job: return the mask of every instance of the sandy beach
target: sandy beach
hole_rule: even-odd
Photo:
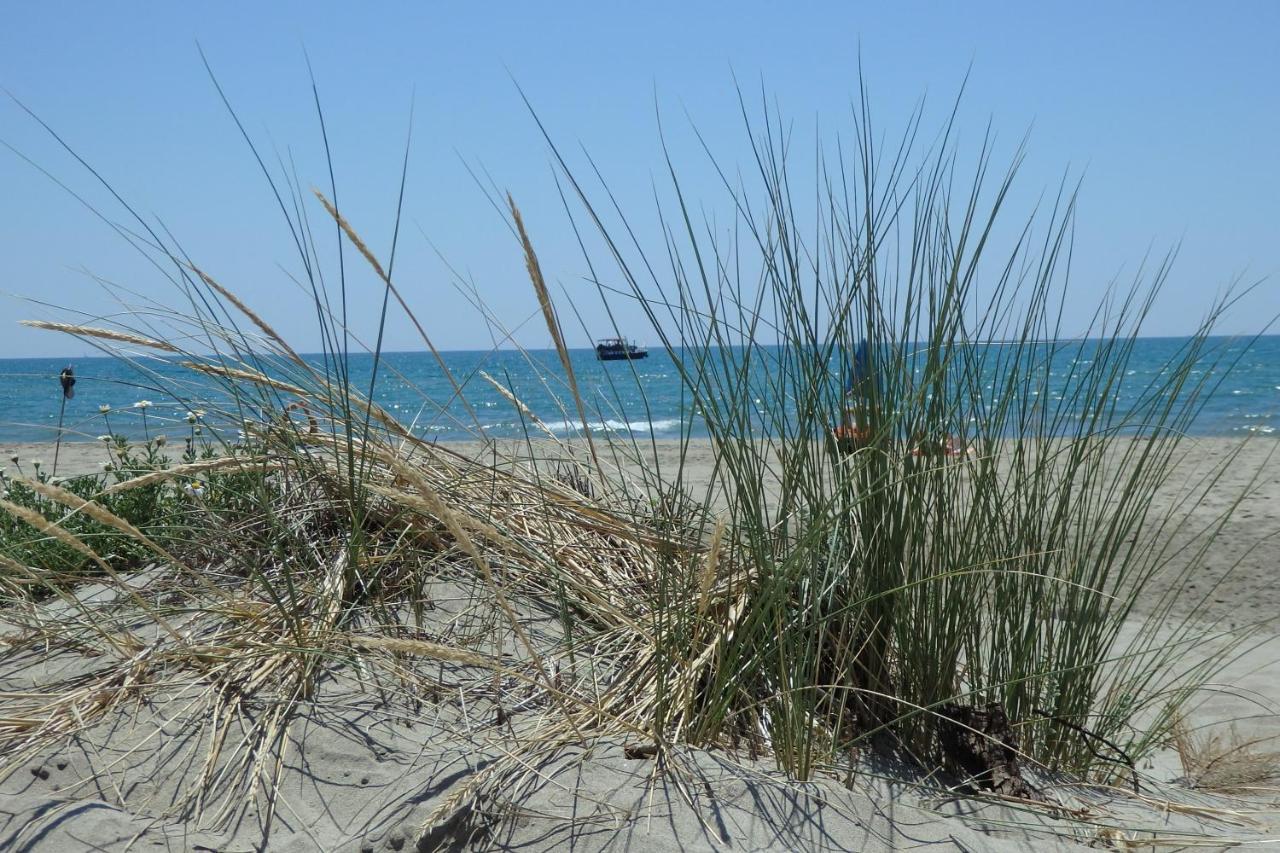
[[[1179,787],[1183,769],[1171,747],[1143,766],[1146,799],[1039,776],[1040,785],[1064,785],[1063,800],[1090,817],[1084,823],[1062,812],[928,794],[909,769],[870,762],[857,767],[857,783],[789,782],[761,756],[681,748],[663,757],[662,773],[652,760],[636,759],[624,740],[550,741],[510,762],[509,743],[536,739],[544,709],[519,712],[519,685],[504,700],[483,688],[497,677],[464,662],[427,662],[435,683],[452,684],[462,702],[411,688],[424,669],[406,657],[395,678],[359,667],[336,668],[295,706],[295,718],[281,729],[230,728],[211,714],[207,686],[190,674],[165,674],[138,661],[138,678],[161,679],[135,700],[115,701],[130,684],[95,682],[96,663],[71,647],[23,647],[19,639],[34,617],[31,608],[0,613],[0,639],[14,648],[0,667],[0,696],[34,695],[51,682],[111,692],[114,704],[105,718],[38,737],[0,786],[0,849],[42,851],[102,849],[353,851],[464,849],[550,850],[1037,850],[1161,841],[1155,849],[1172,849],[1194,836],[1230,845],[1274,839],[1280,816],[1266,793],[1252,797],[1247,817],[1239,818],[1241,799]],[[1194,438],[1151,510],[1158,517],[1186,498],[1208,468],[1232,453],[1237,458],[1179,530],[1215,524],[1232,496],[1250,490],[1197,567],[1186,595],[1209,594],[1204,619],[1229,627],[1252,626],[1244,650],[1221,675],[1225,689],[1206,692],[1188,723],[1223,729],[1229,719],[1243,738],[1280,736],[1280,679],[1274,618],[1280,606],[1280,475],[1274,442]],[[255,807],[238,812],[225,766],[201,766],[202,751],[217,741],[227,762],[242,760],[262,737],[274,738],[283,770],[279,789],[255,793]],[[75,600],[49,600],[33,606],[43,620],[77,620],[77,608],[94,607],[128,625],[133,607],[115,587],[91,583],[78,588]],[[443,579],[428,590],[433,626],[473,618],[468,592]],[[106,454],[101,443],[72,443],[61,449],[58,476],[98,473]],[[695,495],[708,482],[715,462],[713,447],[703,440],[683,449],[684,482]],[[659,442],[644,462],[620,466],[637,479],[652,465],[670,477],[683,450],[674,442]],[[210,785],[202,813],[238,815],[231,824],[192,821],[191,782],[201,777]],[[130,583],[147,600],[167,601],[172,581],[146,571]],[[4,445],[26,471],[37,457],[52,467],[51,446]],[[176,611],[170,616],[178,633],[207,636],[197,613]],[[554,616],[534,610],[523,614],[530,636],[554,633]],[[491,448],[461,443],[450,448],[481,460]],[[22,719],[0,720],[0,733],[22,729]],[[1203,646],[1185,650],[1185,662],[1213,651]],[[254,717],[271,718],[271,705],[253,708]]]
[[[1266,622],[1280,616],[1280,457],[1277,439],[1263,438],[1248,440],[1196,437],[1184,441],[1182,457],[1151,507],[1151,516],[1157,519],[1172,511],[1198,489],[1207,493],[1179,525],[1179,531],[1198,531],[1216,524],[1233,500],[1244,495],[1208,553],[1196,556],[1196,576],[1188,593],[1208,592],[1207,613],[1231,627]],[[608,471],[622,471],[635,481],[656,474],[669,481],[682,469],[683,488],[698,499],[708,499],[714,507],[724,496],[706,492],[716,460],[709,440],[693,440],[686,445],[674,440],[641,441],[636,447],[644,462],[620,458],[600,447],[602,462]],[[99,442],[67,442],[61,447],[58,476],[69,476],[100,473],[109,451]],[[29,474],[32,460],[41,460],[46,472],[51,471],[54,450],[50,444],[20,444],[0,444],[0,465],[15,469],[10,457],[17,455]],[[493,444],[455,442],[445,445],[471,457],[487,460],[496,448],[503,459],[523,459],[531,455],[524,443],[504,441]],[[1223,478],[1210,485],[1202,479],[1231,455],[1236,455]],[[533,453],[558,457],[566,454],[566,448],[541,441]],[[580,444],[568,451],[589,471],[591,465],[588,450]]]

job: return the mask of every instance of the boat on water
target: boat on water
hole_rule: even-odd
[[[598,361],[642,359],[648,357],[648,351],[644,347],[638,346],[622,338],[611,338],[598,341],[595,347]]]

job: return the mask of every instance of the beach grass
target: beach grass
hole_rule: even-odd
[[[1194,571],[1195,559],[1175,561],[1171,536],[1186,505],[1157,515],[1151,501],[1183,454],[1187,429],[1232,356],[1208,340],[1232,295],[1209,307],[1201,324],[1129,409],[1117,408],[1136,340],[1167,276],[1171,256],[1099,307],[1090,326],[1065,339],[1061,313],[1067,295],[1075,192],[1064,185],[1047,213],[1014,223],[1022,235],[999,251],[990,247],[1023,152],[1000,174],[985,139],[976,163],[959,166],[950,123],[918,154],[919,116],[888,146],[873,131],[865,94],[855,109],[853,144],[815,140],[818,153],[798,167],[781,115],[742,109],[757,172],[737,180],[707,152],[734,220],[718,230],[687,201],[676,166],[658,219],[667,244],[650,248],[628,238],[638,230],[602,183],[593,192],[561,156],[564,177],[609,257],[587,260],[603,281],[617,282],[647,312],[716,448],[715,489],[729,505],[716,530],[717,565],[732,592],[708,624],[706,603],[673,619],[665,602],[654,630],[666,664],[655,728],[710,745],[741,732],[763,732],[781,764],[802,779],[873,739],[930,764],[946,759],[938,733],[950,724],[944,708],[997,706],[1018,724],[1019,749],[1038,762],[1078,773],[1112,775],[1167,738],[1180,702],[1208,672],[1178,670],[1179,652],[1198,630],[1195,608],[1173,616],[1171,595],[1143,608],[1146,628],[1123,649],[1117,639],[1159,573]],[[672,602],[705,585],[692,564],[673,574]],[[857,445],[842,453],[831,437],[844,421],[859,429]],[[1178,548],[1212,548],[1213,530]],[[794,191],[800,173],[812,191]]]
[[[423,822],[435,827],[479,788],[564,745],[621,737],[637,755],[668,756],[692,746],[769,759],[794,779],[850,779],[864,754],[894,755],[940,786],[1035,798],[1034,771],[1137,786],[1138,762],[1178,733],[1184,704],[1232,650],[1184,667],[1180,653],[1210,633],[1168,593],[1151,602],[1153,577],[1194,567],[1184,551],[1213,548],[1213,529],[1172,546],[1180,517],[1214,485],[1213,471],[1186,503],[1156,518],[1151,501],[1184,451],[1183,437],[1216,374],[1209,336],[1228,301],[1219,302],[1134,409],[1115,408],[1134,344],[1168,270],[1164,264],[1100,309],[1087,332],[1064,341],[1060,310],[1067,293],[1074,196],[1070,187],[999,256],[991,245],[1021,158],[995,180],[988,145],[961,184],[950,124],[918,153],[919,119],[885,152],[862,99],[854,114],[852,147],[825,151],[812,196],[800,194],[778,116],[745,121],[758,173],[722,186],[735,218],[728,238],[698,217],[672,164],[659,246],[643,247],[625,213],[559,158],[575,228],[595,230],[606,257],[587,259],[606,300],[619,280],[677,366],[691,409],[704,419],[717,462],[700,484],[682,468],[627,477],[646,456],[643,441],[592,438],[534,444],[541,418],[504,388],[530,435],[524,461],[498,451],[471,457],[421,439],[373,402],[376,379],[356,388],[347,365],[353,349],[379,356],[391,298],[413,317],[394,280],[394,249],[383,263],[341,213],[335,186],[313,200],[290,180],[268,176],[295,240],[325,347],[321,367],[301,357],[252,307],[139,217],[136,224],[187,300],[168,325],[199,333],[170,336],[154,315],[114,329],[45,324],[104,347],[145,340],[201,377],[168,393],[213,422],[240,424],[242,436],[211,428],[192,457],[172,466],[153,451],[120,444],[118,473],[54,484],[39,475],[8,480],[0,536],[0,584],[12,615],[9,656],[40,646],[94,657],[95,666],[37,690],[0,695],[0,774],[103,720],[139,695],[189,695],[193,720],[214,720],[174,812],[227,826],[253,804],[270,827],[291,732],[340,672],[378,702],[378,714],[421,719],[423,703],[460,706],[466,719],[489,718],[504,756],[455,792]],[[383,315],[368,347],[347,323],[346,263],[321,275],[320,225],[376,273]],[[590,422],[528,225],[508,199],[512,226],[563,369],[564,409]],[[988,766],[975,772],[951,744],[974,716],[999,712],[1009,724],[977,735],[1001,741],[1028,772],[1027,788],[1005,787]],[[78,597],[93,582],[135,607],[127,628],[111,607]],[[861,432],[854,448],[832,440],[846,410]],[[455,377],[437,353],[439,367],[463,400],[470,377]],[[850,377],[858,349],[870,354],[862,377]]]

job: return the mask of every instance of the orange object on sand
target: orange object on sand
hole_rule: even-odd
[[[933,441],[918,440],[911,446],[910,455],[918,458],[941,457],[960,457],[975,453],[973,446],[964,444],[954,436],[949,436],[943,440]],[[832,428],[831,432],[837,449],[844,453],[850,453],[869,445],[871,438],[871,430],[846,424]]]
[[[832,434],[838,449],[843,452],[851,452],[865,446],[871,438],[869,430],[850,425],[841,425],[832,428]]]
[[[953,457],[966,455],[970,451],[970,447],[962,444],[953,436],[949,436],[945,439],[940,441],[921,441],[911,448],[911,455],[918,457]]]

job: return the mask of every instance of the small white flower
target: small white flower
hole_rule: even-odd
[[[134,407],[144,409],[151,407],[153,405],[152,401],[146,399],[135,402]]]
[[[156,447],[163,447],[167,442],[167,437],[162,434],[156,436],[154,440]]]
[[[98,408],[100,413],[105,414],[109,413],[111,410],[111,406],[108,404],[101,404]]]
[[[202,427],[200,426],[196,426],[193,432],[197,435],[201,435],[202,433]]]
[[[183,491],[189,496],[198,498],[202,498],[205,493],[205,484],[199,480],[194,480],[183,485]]]
[[[39,459],[33,459],[31,463],[34,468],[39,468],[43,465],[43,461]]]
[[[97,440],[106,443],[113,441],[113,435],[104,434],[97,437]]]
[[[195,424],[197,420],[197,416],[195,412],[189,410],[185,415],[187,423],[191,424]]]

